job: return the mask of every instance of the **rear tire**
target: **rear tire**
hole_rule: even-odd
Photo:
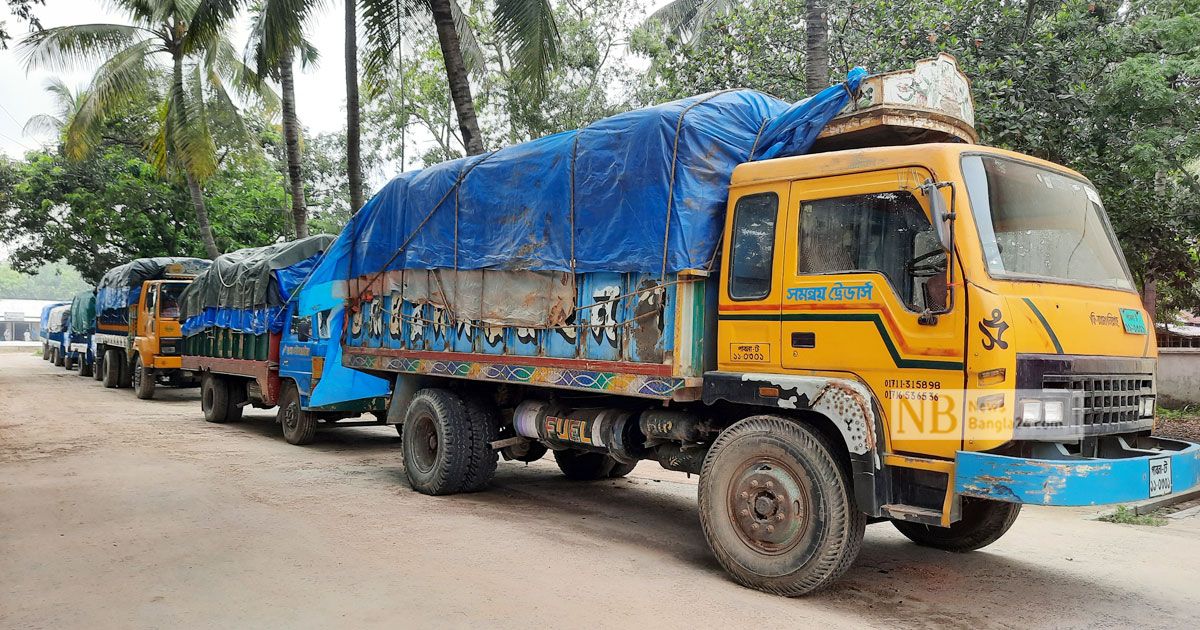
[[[136,397],[143,400],[153,398],[156,386],[155,373],[152,368],[146,368],[143,363],[142,359],[139,354],[135,360],[134,366],[131,379]]]
[[[102,351],[98,351],[94,358],[92,371],[91,374],[92,378],[97,381],[102,381],[104,377],[104,363],[103,358],[104,354]]]
[[[554,451],[554,457],[560,469],[567,478],[578,481],[591,481],[608,478],[619,478],[627,475],[635,469],[637,463],[629,464],[623,463],[604,453],[596,452],[569,450]]]
[[[833,582],[850,566],[860,550],[867,518],[854,504],[849,476],[822,435],[804,425],[776,416],[755,416],[739,421],[721,433],[704,459],[699,482],[699,513],[705,537],[721,565],[739,584],[773,594],[796,597],[822,588]]]
[[[80,360],[79,369],[79,376],[84,377],[92,377],[94,373],[94,365],[93,361],[89,361],[85,353]]]
[[[49,361],[51,357],[51,350],[48,344],[43,343],[43,347],[42,360]]]
[[[485,488],[495,474],[498,461],[498,453],[491,448],[491,443],[497,439],[500,421],[498,410],[490,401],[478,396],[468,396],[464,402],[469,422],[471,453],[467,471],[462,488],[462,492],[474,492]]]
[[[119,387],[120,379],[121,365],[123,361],[119,350],[113,349],[108,349],[105,353],[103,364],[103,385],[107,388],[115,388]]]
[[[119,377],[118,388],[128,388],[132,387],[132,370],[130,364],[125,359],[123,353],[122,353],[118,362],[119,368]]]
[[[201,392],[201,405],[205,420],[212,423],[226,423],[228,416],[228,391],[224,378],[206,371],[202,377]]]
[[[402,437],[402,450],[405,472],[414,490],[429,495],[445,495],[460,492],[464,488],[474,455],[471,422],[466,406],[460,397],[446,390],[430,388],[418,391],[409,405],[406,415]]]
[[[65,370],[69,371],[73,371],[76,367],[76,362],[69,351],[68,353],[64,353],[63,362],[63,366]]]
[[[312,443],[315,439],[317,424],[316,414],[302,409],[298,389],[293,382],[289,381],[283,385],[278,402],[277,418],[282,428],[283,434],[287,442],[294,445],[306,445]]]
[[[892,521],[897,530],[914,542],[920,545],[957,553],[963,553],[977,550],[994,542],[1004,535],[1015,521],[1021,510],[1021,504],[988,500],[965,496],[962,500],[962,518],[947,528],[903,521]]]
[[[61,349],[56,347],[52,351],[52,360],[54,365],[58,367],[63,367],[65,362],[65,358]]]

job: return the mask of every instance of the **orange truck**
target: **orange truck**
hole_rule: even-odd
[[[160,383],[178,387],[196,385],[195,379],[181,369],[182,336],[179,319],[179,298],[183,291],[198,274],[210,266],[210,261],[196,258],[174,257],[139,258],[108,271],[101,280],[97,289],[94,373],[109,388],[133,387],[138,398],[148,399],[153,397],[156,387]]]

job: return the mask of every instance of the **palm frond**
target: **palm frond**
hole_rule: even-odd
[[[259,74],[278,78],[278,65],[288,59],[294,58],[298,51],[303,62],[307,43],[304,37],[304,25],[318,4],[313,0],[262,0],[254,11],[245,56],[248,65],[255,68]]]
[[[216,169],[215,150],[208,123],[203,88],[203,76],[201,66],[193,63],[184,68],[181,76],[174,79],[168,94],[167,109],[165,118],[166,132],[165,136],[166,153],[198,180],[205,181]]]
[[[558,31],[552,6],[548,0],[497,0],[494,12],[497,33],[513,58],[515,75],[518,80],[526,82],[539,91],[544,88],[547,74],[558,58]]]
[[[190,54],[203,50],[206,45],[219,38],[236,18],[240,10],[247,4],[248,0],[194,0],[196,7],[183,13],[189,16],[188,29],[183,40],[184,52]],[[124,2],[139,4],[151,4],[144,0],[120,0]]]
[[[51,135],[57,135],[61,131],[67,122],[61,118],[48,114],[38,114],[28,119],[22,129],[22,134],[26,136]]]
[[[368,97],[376,96],[383,91],[387,83],[389,69],[394,67],[397,48],[401,45],[406,23],[415,14],[429,12],[424,0],[361,0],[362,8],[361,30],[365,41],[361,80]]]
[[[675,0],[653,12],[641,25],[647,28],[662,27],[669,33],[689,42],[695,40],[711,19],[729,12],[739,4],[738,0]]]
[[[475,75],[481,75],[486,69],[485,54],[482,46],[478,39],[474,30],[457,0],[450,0],[451,11],[456,31],[458,35],[463,59],[468,72]]]
[[[47,69],[67,71],[96,66],[136,42],[144,40],[150,33],[138,27],[116,24],[84,24],[51,28],[32,33],[19,43],[19,50],[27,69]]]
[[[69,159],[80,160],[98,145],[104,120],[118,107],[136,96],[151,85],[158,70],[152,59],[156,43],[152,40],[142,40],[115,54],[97,69],[90,85],[85,91],[74,112],[68,120],[64,132],[64,146]]]

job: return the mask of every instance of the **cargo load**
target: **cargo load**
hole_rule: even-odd
[[[280,331],[284,324],[281,314],[283,305],[292,298],[294,291],[302,284],[334,237],[330,235],[320,234],[297,240],[263,247],[242,249],[219,256],[208,269],[199,274],[182,294],[180,302],[180,320],[185,338],[211,327],[255,335]]]
[[[153,257],[136,259],[128,263],[115,267],[104,274],[96,288],[96,309],[99,322],[103,324],[129,324],[128,308],[138,302],[144,282],[174,277],[193,277],[208,267],[211,263],[207,260],[189,257]]]
[[[87,289],[76,294],[72,300],[70,310],[70,331],[73,336],[90,336],[95,330],[96,298],[94,289]]]

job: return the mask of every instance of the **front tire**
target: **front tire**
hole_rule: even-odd
[[[153,398],[155,391],[156,384],[155,379],[155,371],[151,368],[146,368],[140,355],[135,360],[132,376],[132,385],[135,391],[136,397],[143,400]]]
[[[91,373],[92,378],[97,381],[102,381],[104,377],[104,352],[98,352],[95,356]]]
[[[284,386],[278,401],[277,418],[282,428],[283,434],[287,442],[294,445],[306,445],[314,442],[317,426],[317,415],[302,408],[299,393],[295,384],[289,381]]]
[[[704,459],[699,482],[699,514],[705,537],[721,565],[739,584],[776,595],[799,596],[822,588],[833,582],[850,566],[860,550],[867,517],[854,505],[849,477],[824,437],[813,429],[784,418],[772,416],[757,416],[743,419],[721,433]]]
[[[71,356],[70,352],[66,352],[63,357],[63,365],[64,369],[68,371],[72,371],[75,369],[76,365],[75,359]]]
[[[49,361],[51,357],[51,350],[48,344],[43,343],[43,347],[42,360]]]
[[[985,547],[1002,537],[1014,523],[1021,510],[1021,504],[988,500],[971,497],[963,497],[961,509],[962,518],[947,528],[903,521],[892,521],[897,530],[914,542],[920,545],[957,553],[965,553]]]
[[[65,358],[63,352],[57,347],[52,350],[52,359],[53,365],[59,367],[63,367],[65,362]]]
[[[94,373],[94,362],[88,360],[87,355],[83,353],[79,366],[79,376],[84,377],[92,377]]]
[[[554,451],[554,457],[559,468],[568,479],[579,481],[591,481],[609,478],[617,478],[624,477],[634,470],[636,463],[628,464],[623,463],[604,453],[596,452],[569,450]]]

